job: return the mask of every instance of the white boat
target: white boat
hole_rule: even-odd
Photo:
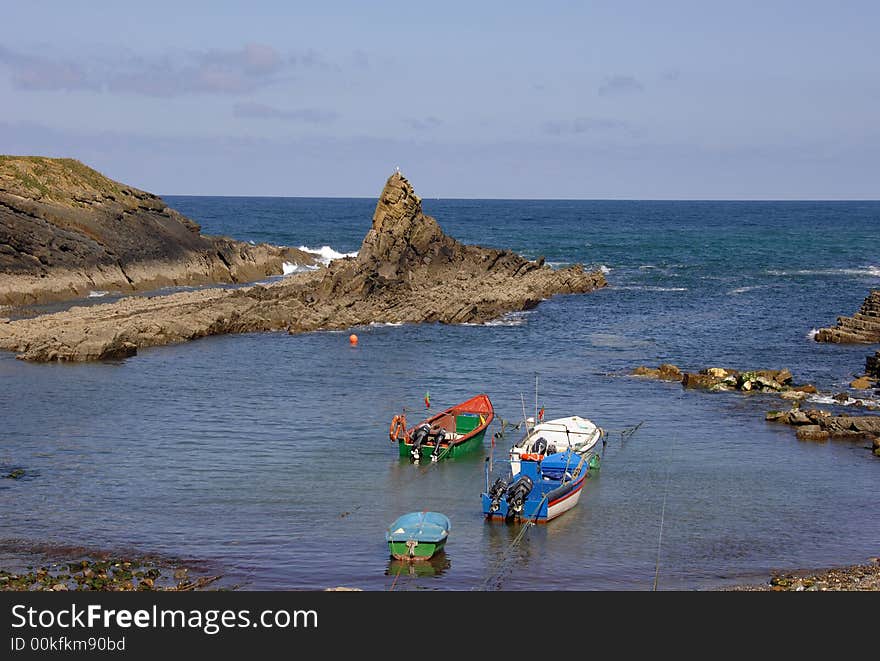
[[[591,451],[603,436],[603,430],[588,419],[577,416],[571,416],[535,423],[533,418],[527,419],[527,431],[523,438],[511,447],[510,454],[511,475],[517,475],[520,471],[520,464],[522,460],[540,461],[546,456],[571,450],[579,455],[583,455]]]

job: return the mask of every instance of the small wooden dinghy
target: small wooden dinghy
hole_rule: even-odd
[[[449,519],[441,513],[428,511],[406,513],[393,522],[385,533],[391,555],[398,560],[428,560],[444,547],[451,525]]]

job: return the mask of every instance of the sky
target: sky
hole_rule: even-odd
[[[422,197],[616,199],[879,199],[880,164],[880,3],[855,1],[628,2],[496,1],[397,2],[195,1],[6,3],[0,28],[0,153],[75,157],[112,178],[158,194],[377,197],[388,175],[399,167]]]

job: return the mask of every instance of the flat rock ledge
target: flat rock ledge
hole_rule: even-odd
[[[211,335],[263,331],[305,332],[326,329],[343,329],[370,323],[482,323],[510,312],[534,308],[544,299],[557,294],[581,294],[607,285],[602,272],[587,272],[580,264],[558,270],[545,265],[543,258],[532,262],[510,251],[462,244],[442,232],[435,219],[422,213],[421,200],[400,172],[389,177],[377,204],[372,223],[357,257],[339,259],[314,271],[289,276],[276,283],[229,289],[211,289],[153,297],[129,297],[110,304],[72,308],[60,313],[0,323],[0,349],[15,351],[20,359],[40,362],[115,359],[133,356],[141,348],[183,342]]]
[[[871,442],[871,449],[874,455],[880,457],[880,416],[876,415],[853,416],[845,415],[835,415],[828,411],[816,409],[803,410],[796,407],[788,411],[769,411],[764,418],[768,421],[785,424],[796,427],[796,435],[800,440],[825,441],[831,438],[857,440],[864,439]]]
[[[838,317],[836,328],[823,328],[817,331],[814,338],[818,342],[845,343],[880,343],[880,290],[872,290],[858,311],[851,317]]]

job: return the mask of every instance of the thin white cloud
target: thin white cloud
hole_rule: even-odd
[[[432,116],[421,118],[408,118],[404,119],[405,124],[418,131],[425,131],[435,129],[443,124],[442,119]]]
[[[634,77],[629,75],[606,76],[598,91],[600,96],[607,96],[627,94],[640,93],[644,91],[644,85]]]
[[[572,119],[547,121],[543,126],[544,132],[550,135],[569,135],[576,134],[618,132],[622,131],[630,132],[631,128],[627,122],[613,119],[589,117],[580,117]]]
[[[259,103],[239,103],[234,106],[233,113],[235,117],[247,119],[290,120],[316,124],[325,124],[335,121],[338,117],[337,113],[330,110],[315,108],[289,109],[283,109]]]
[[[289,78],[299,69],[338,70],[337,66],[330,62],[320,53],[311,49],[291,54],[283,54],[268,44],[250,43],[239,48],[198,51],[177,50],[150,56],[107,54],[89,59],[72,60],[61,57],[36,56],[0,47],[0,69],[6,69],[14,88],[25,91],[60,91],[81,90],[160,97],[175,97],[198,94],[229,95],[243,95],[263,89]]]

